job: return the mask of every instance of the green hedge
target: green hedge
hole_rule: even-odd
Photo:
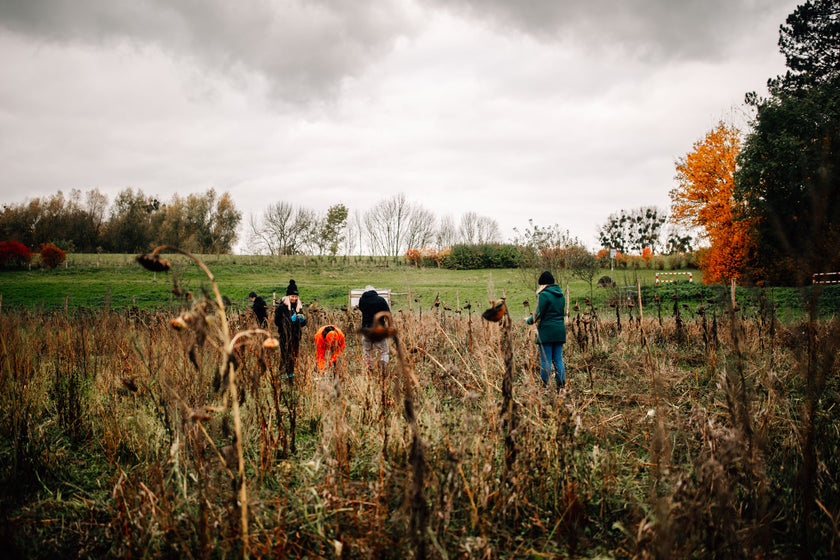
[[[459,244],[451,247],[449,254],[444,258],[440,265],[446,268],[459,270],[474,269],[491,269],[514,268],[518,267],[520,262],[520,250],[517,246],[510,244],[479,244],[473,245]]]

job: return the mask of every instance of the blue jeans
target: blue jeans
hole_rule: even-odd
[[[543,383],[547,384],[550,376],[552,362],[554,365],[556,381],[559,387],[565,387],[565,368],[562,355],[563,349],[563,343],[546,343],[538,345],[540,358],[540,375]]]

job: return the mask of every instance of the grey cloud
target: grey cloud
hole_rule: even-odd
[[[765,17],[794,4],[789,0],[591,0],[583,2],[575,0],[421,0],[425,3],[484,20],[496,27],[530,35],[544,41],[569,41],[597,51],[607,45],[612,48],[619,47],[639,58],[656,60],[675,59],[715,60],[727,55],[726,48],[740,34],[748,33],[758,22],[765,23]]]
[[[413,34],[415,27],[409,4],[397,2],[350,2],[326,0],[177,0],[36,0],[30,1],[0,0],[0,27],[47,41],[82,43],[104,43],[125,41],[140,46],[155,45],[176,57],[229,73],[256,73],[265,79],[273,92],[290,101],[301,102],[335,92],[343,79],[361,72],[370,62],[388,51],[399,36]]]

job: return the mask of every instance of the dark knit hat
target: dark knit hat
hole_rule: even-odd
[[[289,283],[288,287],[286,289],[286,295],[298,295],[298,291],[297,286],[294,280],[292,279]]]
[[[544,271],[539,277],[538,282],[539,285],[550,285],[555,283],[555,280],[552,274],[548,271]]]
[[[251,291],[248,296],[250,298],[256,298],[257,296],[257,294],[255,292]]]

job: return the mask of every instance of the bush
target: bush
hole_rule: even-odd
[[[65,261],[66,256],[65,252],[51,243],[48,243],[42,246],[40,254],[42,263],[48,268],[53,269]]]
[[[454,269],[472,269],[515,268],[519,266],[520,260],[520,251],[517,246],[509,244],[487,244],[475,245],[457,244],[452,247],[447,255],[440,260],[440,265],[445,268]]]
[[[422,255],[420,251],[416,249],[409,249],[406,253],[405,258],[408,263],[414,266],[419,267],[422,262]]]
[[[30,250],[23,244],[13,240],[0,242],[0,268],[10,267],[15,268],[21,267],[30,261],[32,254]]]
[[[449,254],[449,250],[445,249],[441,250],[437,250],[433,248],[425,248],[421,250],[415,249],[410,249],[406,252],[405,259],[409,264],[418,267],[440,267]]]

